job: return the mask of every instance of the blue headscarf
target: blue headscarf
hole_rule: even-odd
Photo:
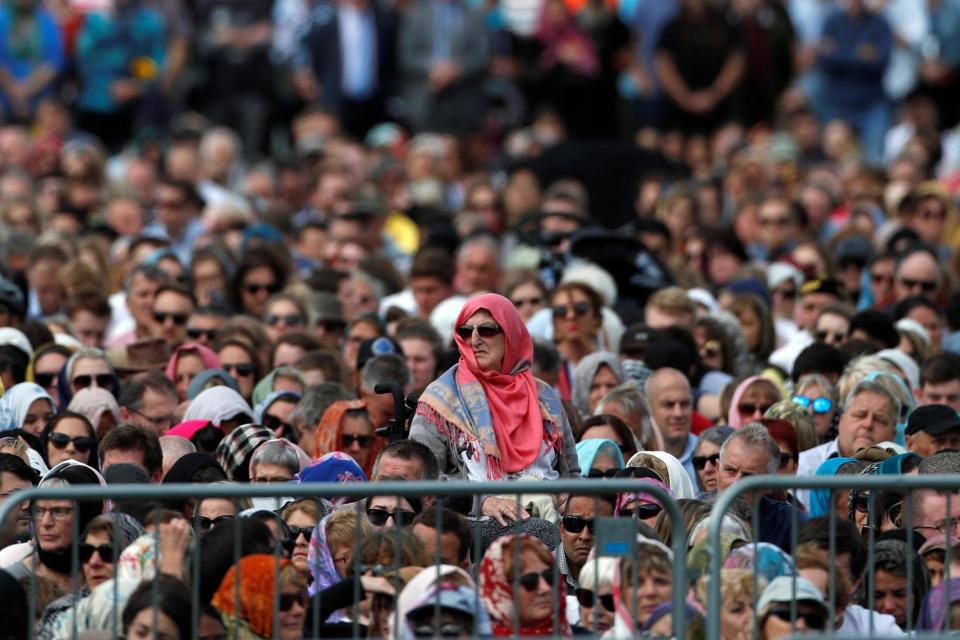
[[[194,400],[200,393],[206,389],[208,384],[214,379],[218,379],[223,382],[223,386],[227,386],[240,394],[239,386],[233,377],[226,371],[220,368],[208,369],[201,372],[193,379],[188,387],[186,395],[187,400]]]
[[[309,466],[301,470],[291,482],[300,483],[331,482],[345,483],[350,482],[366,482],[367,478],[362,469],[349,455],[341,452],[332,452],[323,456]]]
[[[624,463],[623,457],[618,445],[614,441],[607,439],[596,438],[584,440],[576,444],[576,449],[582,477],[587,477],[595,459],[601,453],[613,456],[618,469],[624,469]]]
[[[263,401],[256,405],[254,419],[257,424],[262,424],[262,420],[270,406],[277,401],[283,399],[288,399],[295,403],[299,402],[301,398],[301,394],[291,390],[278,390],[270,393]]]
[[[832,491],[829,489],[813,489],[810,493],[810,508],[809,517],[814,518],[829,515],[832,509],[831,500]],[[841,467],[851,462],[856,462],[856,460],[849,458],[838,457],[829,459],[822,463],[815,473],[816,476],[835,476]]]
[[[912,458],[921,459],[921,456],[912,452],[895,455],[880,463],[877,471],[877,475],[899,475],[903,474],[903,466],[906,461]]]

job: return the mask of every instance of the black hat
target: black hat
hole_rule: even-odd
[[[911,435],[921,431],[934,435],[940,435],[955,429],[960,429],[960,417],[954,409],[944,404],[932,404],[918,407],[909,416],[905,433]]]
[[[842,297],[842,288],[840,282],[831,278],[817,278],[806,280],[801,287],[799,292],[801,296],[816,293],[821,293],[831,295],[838,297]]]

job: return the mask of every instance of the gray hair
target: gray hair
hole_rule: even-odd
[[[152,265],[139,264],[129,271],[124,279],[123,287],[126,294],[130,294],[133,280],[137,275],[142,276],[151,282],[156,283],[166,282],[169,278],[168,274],[158,266],[151,264]]]
[[[361,386],[372,394],[377,384],[392,383],[398,383],[404,388],[410,383],[411,379],[410,371],[404,359],[396,354],[385,354],[371,358],[364,366],[361,375]]]
[[[633,380],[629,380],[616,387],[603,397],[594,411],[594,415],[601,415],[606,413],[605,408],[611,402],[619,403],[625,414],[642,414],[643,418],[641,422],[643,441],[647,442],[653,435],[653,427],[651,419],[651,409],[648,401],[639,384]]]
[[[467,239],[461,244],[457,252],[457,262],[459,262],[463,254],[470,248],[475,246],[480,247],[486,250],[495,257],[496,263],[500,265],[500,245],[494,238],[487,234],[483,233]]]
[[[291,424],[298,425],[302,430],[312,432],[318,427],[324,413],[333,403],[343,400],[349,400],[353,398],[340,383],[332,382],[325,382],[307,387],[303,396],[289,417]]]
[[[66,367],[68,382],[72,376],[74,367],[77,362],[84,359],[96,359],[104,361],[107,365],[108,369],[112,375],[116,375],[113,367],[110,363],[104,351],[98,348],[92,347],[82,347],[73,354],[68,361]]]
[[[159,437],[159,443],[164,459],[169,459],[172,463],[186,455],[197,451],[195,445],[189,440],[183,437],[177,436],[165,436]]]
[[[710,443],[722,448],[725,441],[737,431],[735,428],[723,425],[708,428],[699,435],[693,452],[698,451],[702,443]]]
[[[285,467],[293,476],[300,471],[300,459],[295,450],[295,446],[283,439],[278,439],[266,442],[256,449],[250,463],[250,477],[253,478],[257,465],[261,463]]]
[[[385,296],[385,287],[383,283],[372,275],[362,270],[358,269],[353,271],[351,278],[360,281],[368,287],[371,296],[375,298],[378,302]]]
[[[779,447],[764,425],[758,422],[751,422],[739,428],[724,441],[720,450],[720,461],[724,460],[726,451],[732,442],[740,441],[747,447],[764,450],[768,457],[767,468],[767,473],[776,474],[779,469],[780,455]]]
[[[618,559],[606,556],[596,557],[592,552],[579,574],[578,587],[597,592],[599,587],[613,587],[619,563]]]
[[[892,419],[895,425],[900,421],[901,402],[887,387],[887,386],[876,380],[863,380],[856,384],[846,397],[844,401],[844,411],[848,410],[857,396],[863,393],[871,393],[882,396],[887,399],[890,404],[892,411]]]

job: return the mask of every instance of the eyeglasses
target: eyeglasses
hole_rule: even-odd
[[[796,610],[796,620],[803,620],[809,628],[823,630],[826,623],[826,617],[822,611],[806,611]],[[775,607],[768,610],[768,614],[775,616],[781,620],[789,623],[793,619],[790,605],[789,606]]]
[[[292,478],[288,476],[255,476],[251,482],[259,484],[282,483],[291,482]]]
[[[153,427],[159,430],[172,424],[175,419],[174,415],[158,416],[151,416],[146,414],[139,410],[131,409],[132,412],[138,415],[149,423]]]
[[[78,390],[90,387],[92,385],[99,388],[108,389],[113,385],[114,377],[110,374],[98,374],[93,376],[85,374],[75,376],[70,383]]]
[[[85,453],[90,450],[94,443],[93,439],[85,436],[75,437],[71,437],[66,434],[58,432],[54,432],[49,435],[48,440],[56,449],[63,450],[72,442],[76,450],[81,453]]]
[[[595,468],[591,468],[588,473],[587,478],[612,478],[616,477],[620,470],[615,468],[608,469],[604,471],[600,469]]]
[[[538,306],[542,305],[544,301],[542,297],[532,297],[534,298],[520,299],[515,299],[511,300],[512,304],[516,307],[531,306]]]
[[[187,328],[187,336],[192,340],[198,340],[204,336],[208,341],[213,342],[217,337],[219,330],[214,329]]]
[[[937,288],[938,284],[934,281],[929,281],[910,279],[912,278],[900,277],[900,283],[905,287],[912,290],[919,287],[924,293],[933,293]]]
[[[783,469],[787,467],[791,460],[798,463],[799,458],[798,454],[787,452],[781,452],[779,462],[779,468]]]
[[[812,411],[816,414],[825,414],[830,412],[832,408],[832,402],[829,398],[823,397],[812,399],[806,396],[799,395],[792,398],[793,402],[805,408],[810,409],[812,406]]]
[[[570,312],[572,310],[576,318],[583,317],[591,313],[592,309],[591,305],[587,302],[579,302],[572,305],[572,307],[568,305],[558,305],[553,308],[553,313],[555,317],[566,318]]]
[[[658,516],[662,509],[661,505],[653,504],[645,504],[632,509],[621,509],[619,513],[620,517],[625,518],[635,518],[641,520],[647,520]]]
[[[316,328],[322,328],[325,332],[330,333],[343,331],[346,326],[344,322],[335,320],[320,320],[316,322]]]
[[[773,404],[744,403],[740,403],[738,406],[738,410],[741,415],[755,415],[759,410],[759,413],[764,414]]]
[[[575,593],[578,601],[581,606],[591,608],[595,606],[598,600],[605,610],[611,612],[615,612],[614,598],[613,594],[603,594],[598,596],[591,590],[578,588]]]
[[[474,331],[482,338],[492,338],[504,332],[501,326],[493,324],[482,324],[475,327],[470,325],[463,325],[457,328],[457,335],[464,340],[468,340],[472,338]]]
[[[223,369],[236,377],[247,377],[253,374],[254,368],[252,364],[246,363],[238,363],[236,364],[222,364]]]
[[[341,437],[341,444],[342,448],[346,449],[350,447],[356,442],[361,448],[369,448],[373,442],[373,436],[359,435],[343,434]]]
[[[960,519],[956,518],[950,518],[936,525],[918,525],[913,528],[918,529],[935,529],[941,534],[946,534],[949,532],[956,532],[960,523]]]
[[[843,332],[830,332],[823,330],[819,330],[814,333],[814,339],[818,342],[826,342],[829,340],[839,342],[843,342],[847,337],[847,333]]]
[[[709,456],[692,456],[692,464],[696,470],[703,470],[709,461],[713,466],[717,466],[720,455],[718,452]]]
[[[892,284],[895,276],[886,274],[876,273],[871,273],[870,276],[872,283],[877,284],[885,283]]]
[[[252,295],[256,295],[262,291],[264,291],[271,295],[278,292],[281,288],[276,284],[264,284],[250,283],[243,286],[246,292]]]
[[[78,556],[81,563],[87,563],[92,557],[94,553],[98,553],[103,562],[110,563],[114,562],[114,550],[112,545],[101,545],[97,546],[85,543],[78,544]]]
[[[172,320],[173,324],[177,326],[182,326],[186,324],[189,318],[189,314],[161,312],[156,311],[152,314],[156,323],[162,325],[166,324],[167,320]]]
[[[293,608],[294,604],[298,604],[305,609],[306,605],[306,596],[301,592],[299,593],[281,593],[279,599],[279,611],[288,611]]]
[[[416,516],[414,512],[402,509],[396,509],[393,513],[383,508],[375,507],[367,509],[367,514],[370,521],[374,526],[384,526],[388,519],[392,518],[396,527],[403,527],[411,523]]]
[[[235,518],[235,516],[227,515],[222,515],[214,518],[210,518],[202,516],[198,519],[201,532],[206,532],[223,522],[231,520]]]
[[[54,381],[58,374],[56,373],[44,373],[34,372],[34,382],[38,385],[44,388],[50,388],[54,385]]]
[[[281,434],[288,435],[294,431],[292,425],[275,416],[267,414],[263,416],[262,420],[263,426],[272,431],[277,432],[279,429]]]
[[[552,587],[554,583],[554,573],[552,567],[539,572],[531,572],[521,575],[518,581],[521,587],[527,591],[532,592],[536,590],[542,578],[547,585]]]
[[[581,533],[584,529],[586,527],[592,535],[595,530],[595,519],[588,519],[577,516],[566,515],[561,518],[561,523],[564,529],[569,532],[575,534]]]
[[[786,289],[784,290],[774,290],[773,295],[781,297],[785,299],[794,299],[797,297],[797,293],[796,289]]]
[[[278,326],[282,321],[285,326],[301,326],[304,322],[303,316],[296,314],[278,315],[272,314],[264,316],[264,322],[270,326]]]
[[[37,521],[42,520],[44,516],[49,514],[54,520],[63,520],[72,515],[73,511],[73,507],[34,507],[34,514]]]
[[[438,637],[445,638],[458,638],[467,635],[472,635],[472,629],[466,625],[453,623],[447,623],[436,627],[429,625],[416,626],[413,630],[414,637],[423,638],[434,638]]]

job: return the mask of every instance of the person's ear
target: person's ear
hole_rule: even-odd
[[[130,422],[133,414],[128,408],[124,406],[120,406],[120,414],[123,422],[125,423]]]

